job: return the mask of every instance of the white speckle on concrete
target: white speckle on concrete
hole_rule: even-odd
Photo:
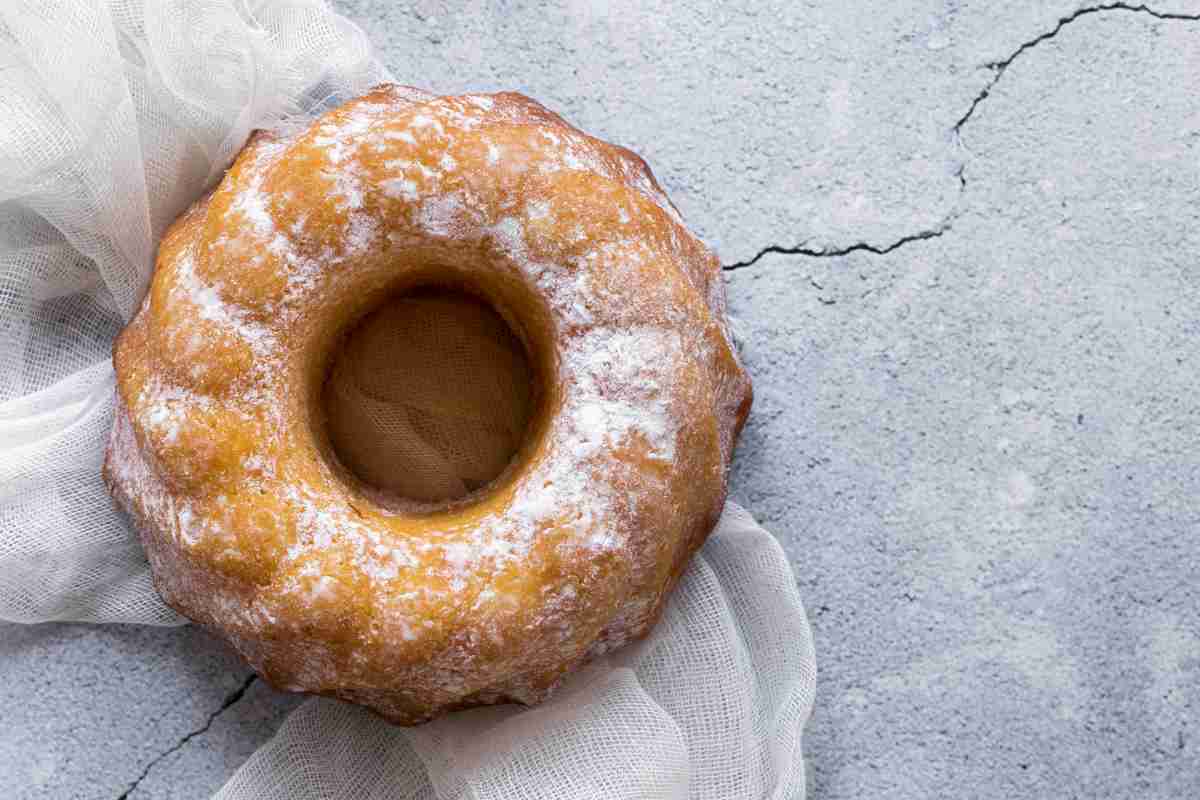
[[[1003,492],[1005,499],[1009,505],[1018,507],[1030,504],[1035,497],[1037,489],[1029,475],[1025,471],[1016,470],[1009,475]]]

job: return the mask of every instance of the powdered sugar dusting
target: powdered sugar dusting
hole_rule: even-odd
[[[195,400],[195,396],[178,389],[164,391],[156,381],[145,388],[137,404],[144,409],[141,419],[146,428],[156,433],[159,440],[167,444],[177,443],[187,411]]]
[[[268,358],[277,350],[277,342],[273,333],[268,327],[251,319],[243,309],[225,301],[216,287],[203,283],[196,272],[194,257],[190,249],[181,256],[176,266],[176,289],[185,293],[185,298],[172,298],[176,303],[183,299],[190,303],[200,318],[217,324],[223,330],[234,334],[249,344],[255,354],[261,358]]]
[[[570,340],[563,355],[563,371],[568,381],[565,404],[554,424],[555,452],[524,481],[508,514],[518,554],[541,527],[554,521],[565,506],[577,509],[574,525],[579,545],[598,552],[626,547],[621,527],[613,524],[616,510],[629,499],[606,480],[609,473],[600,465],[610,454],[639,440],[651,446],[645,457],[671,462],[680,425],[670,406],[675,372],[683,354],[682,339],[676,332],[653,328],[626,330],[597,329]]]

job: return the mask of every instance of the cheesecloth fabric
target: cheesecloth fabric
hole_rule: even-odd
[[[361,31],[316,0],[7,0],[0,13],[0,619],[29,623],[54,620],[183,624],[154,593],[142,548],[101,484],[100,468],[113,413],[112,340],[142,301],[151,274],[157,241],[170,221],[218,180],[253,128],[291,125],[388,79]],[[319,698],[302,706],[217,794],[224,798],[556,798],[798,798],[805,794],[800,736],[814,697],[815,669],[810,633],[787,561],[774,539],[731,503],[716,531],[694,560],[651,638],[582,669],[548,702],[534,709],[503,707],[459,713],[416,729],[395,729],[357,707]],[[523,353],[493,313],[461,298],[409,297],[370,316],[348,340],[325,389],[331,439],[343,461],[369,484],[419,500],[470,492],[501,470],[516,447],[531,400]],[[421,464],[400,478],[386,464]]]

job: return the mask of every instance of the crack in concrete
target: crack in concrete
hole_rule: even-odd
[[[791,247],[772,245],[762,249],[752,259],[723,266],[723,271],[733,271],[751,266],[768,254],[801,255],[818,258],[840,257],[855,252],[868,252],[878,255],[883,255],[912,242],[937,238],[950,229],[954,214],[937,227],[905,236],[887,245],[879,246],[864,242],[859,242],[846,247],[834,248],[812,248],[802,245]]]
[[[141,772],[125,789],[116,800],[127,800],[156,765],[172,754],[178,751],[194,738],[207,732],[219,716],[236,703],[243,697],[257,678],[257,674],[252,673],[235,689],[226,696],[221,705],[209,715],[202,726],[188,733],[172,746],[155,757],[145,765]]]
[[[1082,17],[1098,13],[1117,11],[1133,13],[1145,13],[1156,18],[1166,20],[1200,21],[1200,14],[1192,15],[1158,11],[1143,4],[1135,5],[1118,2],[1085,7],[1059,19],[1053,28],[1023,43],[1005,59],[986,63],[984,67],[993,71],[993,75],[987,84],[972,101],[967,110],[952,127],[957,138],[963,127],[971,118],[979,104],[985,100],[1011,64],[1024,53],[1042,43],[1057,36],[1064,27]]]
[[[1082,17],[1099,13],[1115,11],[1133,13],[1145,13],[1158,19],[1174,21],[1200,21],[1200,15],[1158,11],[1143,4],[1136,5],[1120,2],[1115,2],[1080,8],[1067,16],[1059,18],[1053,28],[1021,44],[1007,57],[998,61],[987,62],[983,66],[993,72],[990,80],[973,99],[965,112],[953,125],[952,130],[955,141],[962,147],[962,129],[971,119],[979,105],[990,96],[991,92],[1012,63],[1024,53],[1045,41],[1056,37],[1066,26]],[[951,224],[961,211],[956,208],[935,228],[902,237],[887,245],[879,246],[863,242],[840,248],[810,248],[803,244],[793,247],[770,245],[762,249],[749,260],[723,265],[723,271],[734,271],[751,266],[768,254],[799,255],[811,257],[837,257],[860,251],[883,256],[902,246],[915,242],[940,237],[951,228]],[[959,201],[965,193],[967,185],[964,161],[954,173],[959,181]]]

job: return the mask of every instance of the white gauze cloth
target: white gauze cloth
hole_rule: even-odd
[[[54,620],[182,624],[154,593],[141,544],[106,494],[99,472],[113,412],[112,340],[138,306],[150,280],[157,241],[171,220],[217,181],[251,131],[309,117],[388,79],[361,31],[317,0],[8,0],[0,5],[0,504],[0,619],[29,623]],[[743,511],[730,503],[718,528],[694,560],[651,637],[580,670],[550,701],[536,708],[501,707],[462,712],[418,728],[396,729],[357,707],[317,698],[298,709],[217,795],[222,798],[405,798],[449,800],[596,798],[803,798],[802,730],[811,708],[816,676],[811,637],[789,565],[777,543]]]

